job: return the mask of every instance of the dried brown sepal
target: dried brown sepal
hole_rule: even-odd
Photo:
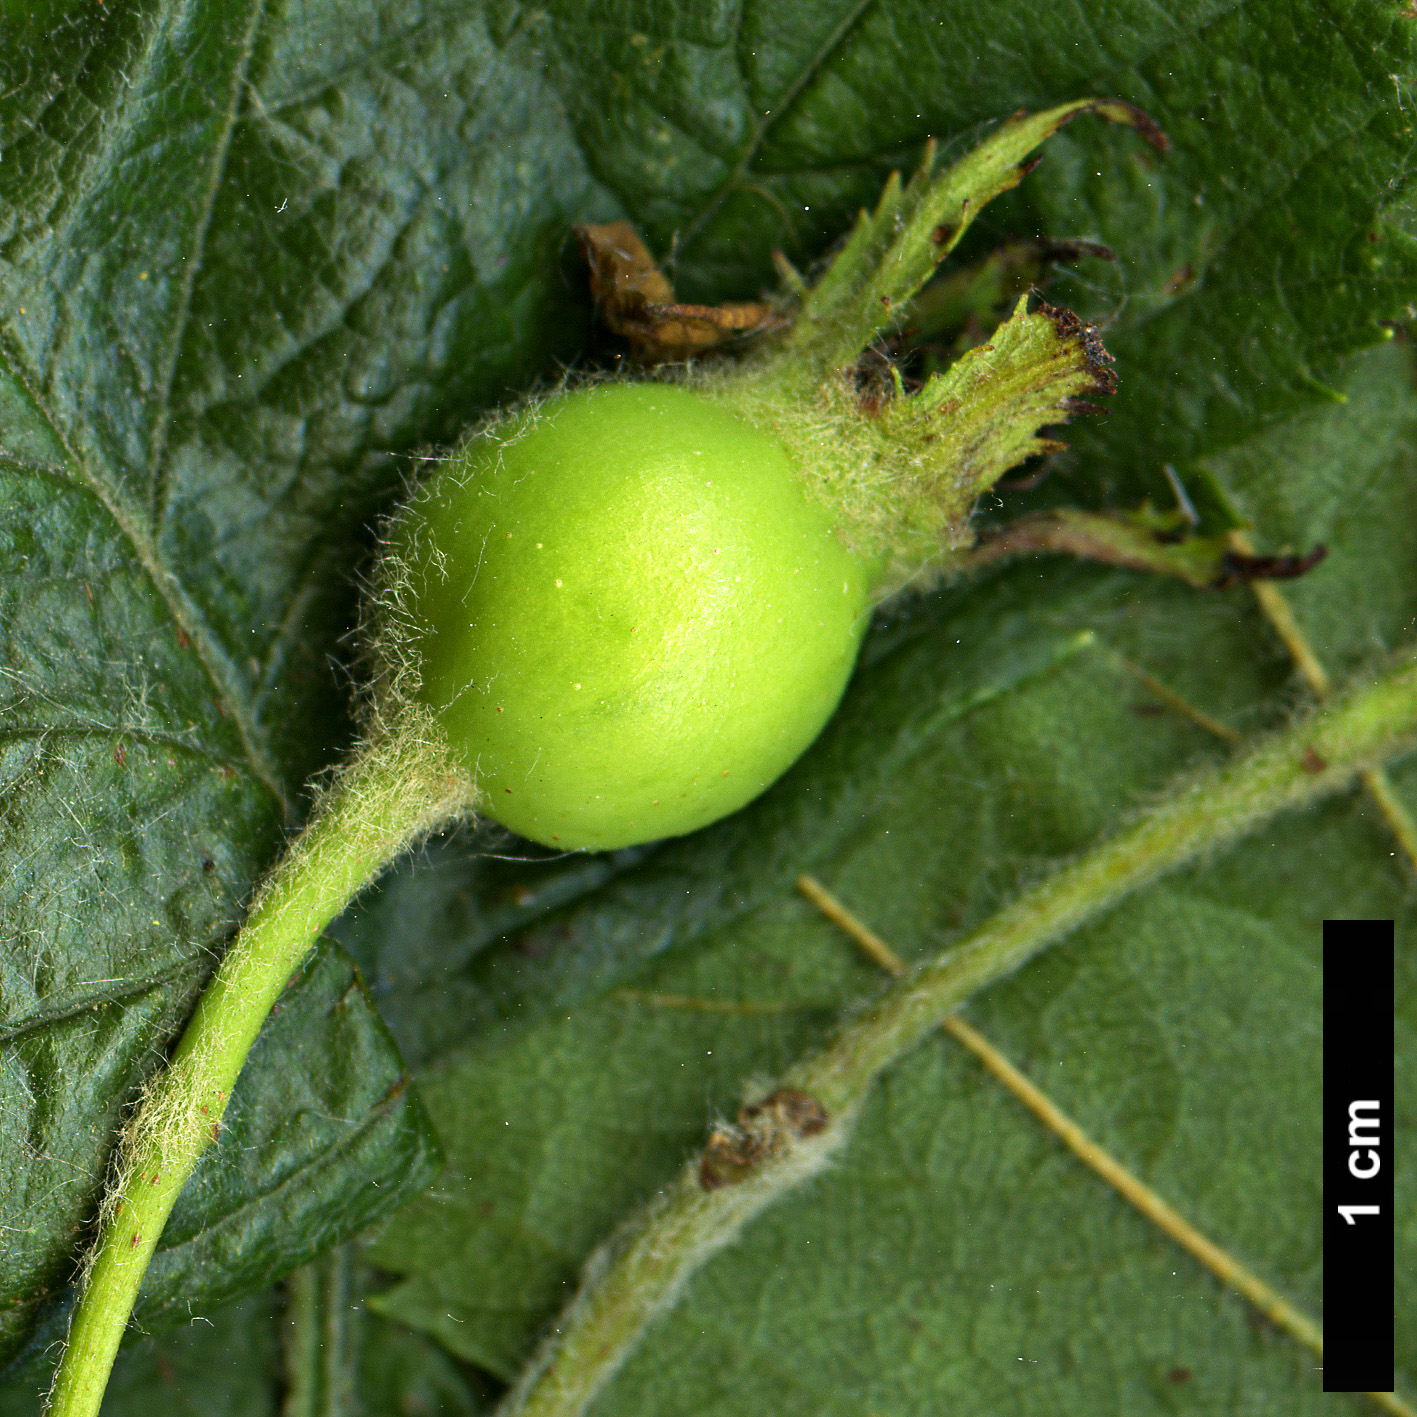
[[[1111,358],[1095,329],[1067,310],[1021,296],[1012,316],[994,332],[988,342],[969,350],[910,397],[889,400],[880,411],[879,424],[902,447],[915,449],[922,492],[936,501],[943,544],[967,545],[965,525],[975,498],[1006,472],[1033,456],[1059,451],[1064,445],[1040,430],[1064,423],[1076,413],[1093,410],[1090,398],[1110,396],[1118,385]]]
[[[1291,579],[1304,574],[1323,559],[1327,550],[1321,544],[1305,556],[1248,556],[1232,550],[1225,536],[1190,537],[1183,512],[1159,513],[1145,506],[1137,511],[1098,513],[1062,508],[1028,515],[986,534],[962,562],[967,569],[1023,554],[1057,553],[1151,573],[1175,576],[1200,589],[1224,589],[1235,584],[1270,579]]]
[[[670,362],[690,358],[726,344],[783,326],[784,316],[764,303],[731,302],[716,306],[676,304],[671,283],[655,263],[638,232],[627,222],[579,226],[575,231],[589,269],[592,294],[599,314],[609,328],[629,342],[633,359],[642,363]]]
[[[794,1089],[779,1089],[758,1103],[740,1110],[736,1124],[720,1124],[714,1128],[700,1162],[699,1179],[702,1189],[708,1191],[745,1180],[758,1165],[781,1150],[790,1141],[819,1134],[825,1127],[828,1119],[824,1108],[814,1097]]]
[[[1327,546],[1321,543],[1304,555],[1289,554],[1273,556],[1252,555],[1228,550],[1224,562],[1224,574],[1216,584],[1219,589],[1238,583],[1248,584],[1260,580],[1288,580],[1303,576],[1327,557]]]

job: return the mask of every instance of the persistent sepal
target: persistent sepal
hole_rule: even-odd
[[[911,456],[917,494],[935,502],[946,538],[951,524],[960,522],[978,495],[1011,468],[1031,457],[1056,451],[1065,446],[1040,432],[1045,426],[1061,424],[1078,411],[1098,411],[1084,400],[1112,394],[1117,386],[1112,361],[1095,330],[1071,312],[1038,301],[1031,311],[1025,295],[988,342],[967,352],[913,396],[891,400],[880,415],[884,437]]]
[[[1031,115],[1017,114],[1002,123],[985,141],[949,169],[937,174],[934,142],[928,142],[920,168],[908,185],[892,174],[873,213],[861,212],[853,232],[824,275],[806,295],[785,348],[784,370],[813,382],[851,365],[866,346],[899,323],[906,307],[988,201],[1017,185],[1037,163],[1032,152],[1074,117],[1090,111],[1132,127],[1162,152],[1168,141],[1152,119],[1131,104],[1115,100],[1084,99]]]
[[[1160,513],[1145,505],[1137,510],[1098,512],[1059,508],[1024,516],[983,537],[962,564],[971,568],[1019,555],[1055,553],[1156,574],[1173,576],[1198,589],[1223,589],[1236,584],[1300,578],[1324,559],[1327,550],[1321,543],[1305,554],[1260,556],[1238,549],[1231,534],[1191,536],[1183,512]]]
[[[671,283],[654,261],[638,232],[627,221],[600,225],[586,224],[575,228],[589,271],[591,288],[598,312],[611,331],[627,339],[636,363],[650,364],[689,359],[781,327],[785,318],[775,306],[753,302],[729,302],[714,306],[677,303]]]

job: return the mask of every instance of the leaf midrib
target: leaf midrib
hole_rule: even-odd
[[[208,163],[209,178],[202,193],[199,217],[192,227],[189,255],[181,261],[177,298],[173,303],[171,321],[162,355],[161,368],[154,396],[156,412],[149,452],[149,467],[152,481],[150,523],[155,537],[164,524],[170,484],[166,454],[172,418],[171,396],[184,334],[190,316],[193,291],[207,241],[217,193],[229,155],[242,88],[246,85],[257,34],[265,15],[265,0],[251,0],[240,56],[231,67],[231,86],[221,106],[222,126]]]
[[[257,742],[256,728],[241,698],[236,694],[226,655],[221,653],[206,630],[204,618],[176,574],[167,570],[150,536],[112,488],[91,473],[23,373],[6,340],[0,336],[0,368],[21,389],[34,412],[64,454],[66,467],[45,466],[27,459],[14,461],[31,477],[51,477],[88,494],[102,506],[179,630],[186,636],[216,694],[234,726],[250,770],[289,816],[292,806],[273,761]]]
[[[273,758],[262,746],[252,713],[237,689],[238,681],[225,654],[214,641],[200,608],[176,571],[169,569],[157,549],[156,534],[162,525],[169,485],[166,470],[166,450],[172,418],[171,395],[196,278],[201,266],[216,198],[229,155],[242,90],[249,80],[249,70],[265,11],[265,0],[251,0],[239,55],[230,68],[231,84],[220,104],[221,131],[211,150],[199,217],[193,227],[188,256],[181,264],[180,292],[169,325],[154,402],[156,409],[147,456],[152,485],[145,528],[136,508],[129,506],[118,490],[89,468],[24,372],[25,365],[7,339],[0,341],[0,364],[23,391],[30,406],[62,450],[67,466],[64,470],[25,461],[19,464],[31,476],[53,476],[87,492],[105,509],[119,536],[125,541],[174,622],[191,645],[226,714],[235,727],[248,766],[288,819],[294,807]],[[160,26],[149,35],[144,66],[151,70],[155,48],[163,32]]]

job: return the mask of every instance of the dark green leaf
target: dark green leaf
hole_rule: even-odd
[[[276,1006],[233,1093],[219,1141],[205,1154],[172,1214],[136,1305],[137,1322],[145,1332],[184,1322],[196,1305],[206,1308],[263,1285],[391,1211],[436,1175],[443,1160],[417,1094],[410,1089],[401,1058],[349,959],[337,945],[324,943]],[[173,992],[156,990],[109,1008],[112,1014],[75,1020],[90,1059],[128,1056],[114,1020],[130,1020],[130,1028],[151,1030],[153,1013]],[[21,1039],[18,1054],[36,1060],[30,1074],[56,1089],[58,1080],[44,1070],[61,1051],[44,1033]],[[59,1316],[52,1312],[29,1346],[26,1370],[43,1354]],[[55,1292],[67,1277],[68,1245],[51,1258],[49,1283]],[[67,1214],[56,1203],[48,1212],[33,1205],[28,1213],[35,1232],[44,1235],[38,1222]],[[85,1158],[104,1159],[108,1150],[90,1138]],[[55,1169],[69,1158],[58,1150],[43,1157]],[[60,1122],[48,1125],[57,1146],[66,1141]],[[15,1198],[16,1216],[25,1217],[23,1193]],[[14,1246],[16,1259],[29,1259],[34,1251]],[[41,1290],[15,1318],[28,1317]]]
[[[283,1307],[277,1292],[268,1290],[193,1319],[180,1329],[140,1343],[120,1353],[104,1402],[104,1417],[150,1417],[155,1411],[182,1417],[280,1417],[278,1386],[280,1374],[279,1326]],[[39,1380],[14,1380],[0,1389],[0,1413],[5,1417],[39,1417],[48,1374]]]
[[[270,1289],[213,1309],[203,1306],[182,1326],[127,1346],[119,1355],[104,1402],[104,1417],[149,1417],[155,1412],[207,1417],[447,1417],[472,1417],[485,1410],[477,1385],[456,1361],[424,1336],[371,1314],[361,1301],[373,1276],[354,1245],[335,1249],[317,1265],[301,1271],[282,1288]],[[16,1380],[0,1387],[0,1417],[40,1417],[43,1382],[36,1378]],[[313,1372],[338,1373],[343,1380],[332,1389],[309,1382]],[[296,1339],[304,1319],[314,1327],[314,1349]],[[308,1397],[321,1405],[297,1406]]]
[[[458,1364],[426,1337],[371,1315],[361,1302],[372,1276],[358,1244],[339,1247],[290,1277],[285,1287],[284,1362],[285,1396],[281,1417],[353,1417],[357,1414],[404,1414],[408,1417],[473,1417],[483,1407]]]

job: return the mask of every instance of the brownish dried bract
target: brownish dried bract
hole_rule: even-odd
[[[766,304],[733,302],[718,306],[676,304],[672,286],[654,262],[640,236],[628,222],[617,222],[604,225],[585,225],[575,229],[590,272],[591,288],[599,313],[609,328],[629,341],[633,357],[639,362],[654,363],[681,360],[783,325],[786,319]]]
[[[826,1127],[828,1117],[820,1102],[806,1093],[792,1089],[780,1089],[754,1105],[740,1110],[736,1125],[721,1125],[714,1127],[700,1163],[699,1180],[704,1191],[741,1182],[762,1162],[779,1151],[790,1141],[818,1134]]]
[[[1328,548],[1323,544],[1318,544],[1305,555],[1290,554],[1271,556],[1250,555],[1229,549],[1224,559],[1223,575],[1216,583],[1217,588],[1227,588],[1234,583],[1250,583],[1260,580],[1283,580],[1301,578],[1326,558]]]
[[[1173,575],[1200,589],[1224,590],[1236,584],[1301,577],[1323,560],[1327,552],[1321,544],[1305,555],[1255,556],[1233,550],[1226,536],[1193,536],[1186,511],[1158,512],[1146,505],[1136,510],[1093,512],[1064,507],[1028,514],[984,535],[966,559],[975,567],[1023,553],[1066,553],[1085,559],[1151,573]]]
[[[1099,113],[1112,121],[1130,127],[1159,153],[1164,154],[1170,150],[1170,140],[1153,118],[1137,106],[1126,101],[1099,99],[1080,104],[1061,120],[1065,124],[1085,113]],[[1005,127],[1020,122],[1029,117],[1027,109],[1020,109],[1005,120]]]

